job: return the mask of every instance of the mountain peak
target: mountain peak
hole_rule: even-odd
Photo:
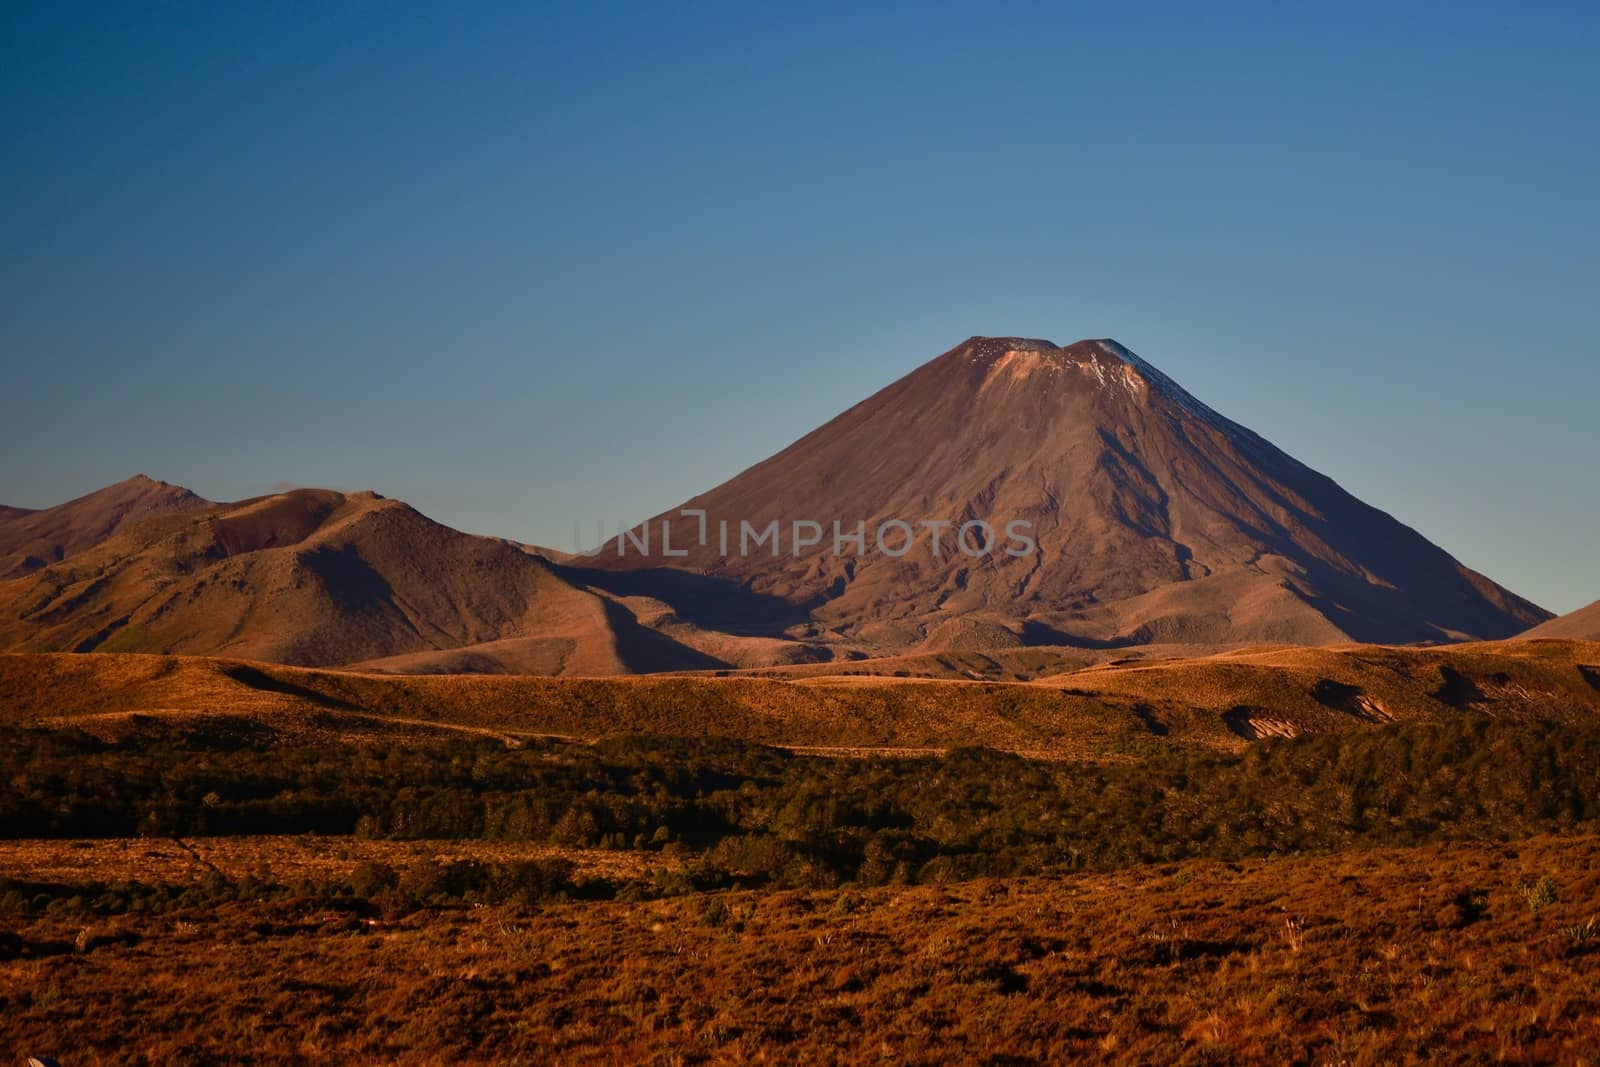
[[[1044,353],[1060,351],[1059,347],[1048,340],[1015,336],[996,336],[974,335],[957,347],[956,351],[964,352],[973,359],[1001,356],[1009,352],[1027,352]]]
[[[182,487],[138,474],[54,507],[13,515],[0,535],[0,581],[31,572],[102,543],[128,525],[157,516],[211,507],[211,503]]]
[[[1045,381],[1086,383],[1093,391],[1114,393],[1143,404],[1155,397],[1165,399],[1169,407],[1176,408],[1220,430],[1232,432],[1234,427],[1178,385],[1175,381],[1116,340],[1108,338],[1080,340],[1061,347],[1048,341],[1018,337],[976,337],[955,348],[953,355],[982,370],[981,392],[1000,381]]]
[[[1099,390],[1119,390],[1141,402],[1148,402],[1153,397],[1164,399],[1169,410],[1175,409],[1230,437],[1249,438],[1255,436],[1196,398],[1174,379],[1113,338],[1083,339],[1061,347],[1045,342],[1028,341],[1018,338],[976,338],[971,343],[974,362],[992,360],[995,371],[1010,366],[1015,373],[1014,361],[1023,353],[1038,352],[1049,358],[1051,365],[1072,368],[1091,378]]]
[[[192,495],[190,489],[152,477],[141,472],[120,481],[104,487],[89,495],[129,492],[138,493],[153,493],[162,492],[181,495]]]
[[[1044,339],[1015,336],[993,336],[975,335],[956,347],[953,351],[965,355],[972,363],[1020,355],[1038,355],[1060,364],[1083,364],[1089,361],[1122,363],[1142,371],[1150,366],[1124,345],[1112,338],[1082,339],[1063,346]]]
[[[1010,351],[1037,352],[1082,352],[1086,349],[1097,349],[1107,355],[1127,362],[1138,361],[1138,357],[1124,345],[1112,338],[1084,338],[1066,345],[1058,345],[1048,339],[1027,337],[1019,335],[973,335],[956,348],[980,355]]]

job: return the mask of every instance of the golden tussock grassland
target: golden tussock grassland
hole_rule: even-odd
[[[0,1038],[9,1049],[55,1051],[68,1063],[292,1061],[666,1063],[1052,1062],[1271,1063],[1595,1062],[1600,1046],[1600,839],[1544,836],[1511,844],[1471,843],[1304,858],[1139,866],[1110,873],[869,889],[699,894],[655,901],[428,908],[386,917],[311,899],[287,899],[101,918],[53,913],[0,925]],[[83,873],[108,877],[115,853],[88,851]]]
[[[1600,1063],[1600,646],[1542,642],[1446,649],[1248,649],[1185,663],[1113,663],[1020,685],[901,680],[401,678],[161,656],[0,656],[0,1007],[0,1047],[76,1065],[137,1062],[984,1063]]]

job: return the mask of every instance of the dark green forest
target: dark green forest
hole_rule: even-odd
[[[977,747],[921,758],[821,758],[730,740],[624,735],[591,743],[531,742],[515,749],[493,740],[383,746],[293,746],[249,723],[151,727],[113,743],[74,730],[0,729],[0,760],[8,786],[0,797],[0,835],[11,837],[181,837],[308,833],[398,839],[469,838],[532,841],[572,847],[659,850],[683,862],[649,889],[659,893],[734,886],[832,887],[1055,873],[1195,858],[1227,859],[1467,838],[1509,839],[1539,832],[1593,830],[1600,815],[1600,726],[1466,717],[1260,743],[1237,754],[1177,748],[1125,763],[1044,762]],[[466,865],[415,889],[423,896],[535,897],[577,892],[605,895],[620,887],[573,884],[559,865],[508,873]],[[368,893],[394,889],[390,873],[370,870],[361,877]]]

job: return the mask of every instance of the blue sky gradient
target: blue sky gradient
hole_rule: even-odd
[[[725,479],[972,333],[1118,338],[1213,405],[1522,594],[1558,611],[1600,598],[1600,428],[1594,314],[1600,271],[1600,7],[1579,5],[1112,6],[868,5],[470,5],[471,11],[378,5],[9,5],[0,39],[1,502],[42,507],[140,471],[228,500],[295,483],[380,490],[457,527],[571,548],[573,522],[638,520]]]

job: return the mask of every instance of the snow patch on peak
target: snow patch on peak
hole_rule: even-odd
[[[1137,402],[1146,403],[1154,396],[1161,399],[1168,413],[1178,411],[1236,442],[1258,442],[1265,444],[1256,434],[1223,416],[1193,396],[1169,376],[1114,339],[1086,340],[1062,347],[1045,340],[1016,337],[973,336],[960,348],[969,363],[982,365],[984,377],[980,393],[1000,381],[1020,383],[1044,374],[1043,380],[1058,380],[1063,371],[1075,371],[1093,380],[1098,390],[1120,393]]]
[[[1016,337],[997,337],[975,336],[966,341],[965,347],[969,361],[974,362],[997,359],[1011,353],[1050,353],[1059,351],[1058,346],[1047,340]]]
[[[1252,432],[1221,415],[1196,398],[1166,374],[1115,340],[1106,339],[1092,342],[1100,351],[1125,365],[1130,375],[1138,377],[1148,389],[1163,397],[1185,412],[1213,429],[1235,439],[1256,437]]]

